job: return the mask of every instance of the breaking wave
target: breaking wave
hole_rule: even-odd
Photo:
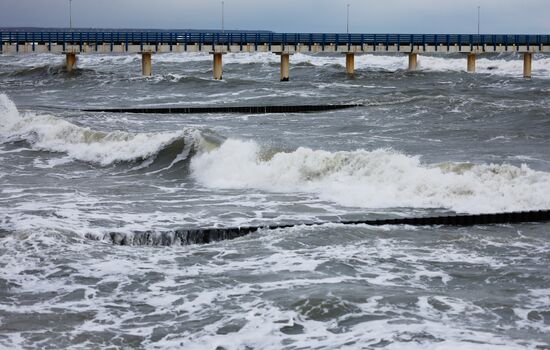
[[[418,156],[411,156],[390,149],[360,150],[348,152],[332,152],[301,147],[291,153],[264,149],[256,142],[231,139],[224,141],[206,136],[197,129],[183,129],[171,132],[135,133],[120,131],[102,132],[78,126],[60,118],[48,114],[21,113],[6,95],[0,94],[0,141],[5,142],[24,140],[37,150],[66,153],[72,159],[105,166],[121,162],[143,161],[135,170],[162,171],[185,159],[190,159],[191,176],[204,186],[214,188],[256,189],[269,192],[313,194],[321,199],[345,206],[368,208],[443,208],[466,213],[472,213],[543,209],[550,208],[550,173],[532,170],[526,165],[452,163],[424,164]]]
[[[193,144],[202,137],[197,129],[184,129],[172,132],[142,133],[133,133],[121,131],[102,132],[78,126],[60,118],[50,115],[39,115],[32,113],[21,114],[13,102],[4,94],[0,94],[0,139],[4,142],[23,140],[31,144],[34,149],[53,152],[61,152],[76,160],[107,166],[114,163],[148,159],[155,156],[165,149],[179,149],[183,151],[186,144]]]
[[[293,192],[312,193],[322,199],[346,206],[377,208],[411,207],[418,208],[445,208],[459,212],[472,213],[508,211],[550,208],[550,173],[535,171],[524,165],[518,167],[506,164],[481,164],[455,163],[423,164],[418,156],[409,156],[390,149],[360,150],[349,152],[332,152],[302,148],[288,153],[280,152],[266,158],[258,143],[251,141],[228,140],[217,149],[200,152],[191,160],[191,175],[206,187],[221,188],[253,188],[267,191],[289,193]]]

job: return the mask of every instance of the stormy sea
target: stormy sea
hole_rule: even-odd
[[[152,77],[141,77],[140,55],[78,55],[78,69],[67,73],[62,54],[0,55],[0,348],[13,349],[279,349],[550,349],[550,223],[532,223],[465,227],[388,225],[378,226],[338,224],[343,220],[354,220],[550,209],[550,57],[534,55],[533,79],[522,78],[522,56],[512,54],[479,56],[476,74],[467,74],[465,56],[421,56],[417,72],[407,72],[407,56],[356,55],[356,76],[348,77],[345,72],[345,55],[291,55],[290,82],[279,82],[279,56],[259,54],[224,54],[224,80],[213,81],[211,54],[154,54]],[[88,112],[84,109],[190,107],[325,105],[358,104],[353,108],[323,112],[250,114],[242,113],[161,114]],[[185,244],[173,234],[177,229],[299,224],[295,227],[258,231],[244,237],[205,244]],[[302,225],[309,222],[327,222],[318,226]]]

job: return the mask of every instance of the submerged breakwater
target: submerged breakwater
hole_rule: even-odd
[[[165,246],[178,245],[205,244],[242,237],[259,231],[287,229],[299,226],[307,227],[331,224],[342,225],[361,225],[374,226],[397,225],[420,226],[457,226],[461,227],[468,226],[546,222],[550,221],[550,210],[538,211],[516,212],[489,214],[444,216],[388,219],[343,221],[337,222],[314,222],[295,224],[275,224],[267,226],[202,228],[196,229],[182,229],[165,232],[154,232],[150,231],[144,232],[133,232],[129,235],[122,233],[112,232],[107,235],[114,244],[123,245],[152,245]]]
[[[354,78],[345,75],[345,56],[293,54],[290,84],[278,82],[279,56],[264,54],[224,55],[224,80],[212,81],[211,54],[155,54],[155,76],[142,78],[137,55],[81,55],[76,69],[67,73],[63,56],[43,54],[0,56],[0,348],[64,347],[71,348],[116,346],[134,348],[237,349],[354,348],[369,347],[409,349],[426,348],[510,349],[543,348],[550,342],[548,316],[550,245],[547,216],[550,205],[550,116],[550,59],[534,55],[535,78],[527,82],[522,76],[520,55],[487,55],[477,59],[477,74],[466,74],[463,56],[419,56],[418,71],[407,72],[407,56],[356,55]],[[330,110],[262,110],[258,106],[330,106]],[[188,111],[184,119],[173,111]]]
[[[98,112],[121,113],[165,114],[186,114],[209,113],[235,113],[256,114],[279,113],[303,113],[328,111],[358,107],[361,105],[355,104],[350,105],[344,104],[338,105],[304,105],[282,106],[238,106],[216,107],[181,107],[149,108],[133,108],[111,109],[84,109],[83,112]]]

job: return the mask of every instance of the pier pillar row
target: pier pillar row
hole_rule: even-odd
[[[145,76],[151,76],[152,74],[152,53],[150,52],[142,52],[142,75]]]
[[[223,69],[222,57],[222,53],[213,53],[213,78],[216,80],[220,80],[222,79]]]
[[[346,53],[346,73],[349,75],[354,75],[355,63],[354,57],[355,57],[354,53]]]
[[[467,72],[472,73],[474,73],[476,70],[476,54],[470,53],[467,57]]]
[[[531,78],[532,76],[532,53],[524,53],[524,59],[523,74],[524,78]]]
[[[281,53],[280,55],[281,59],[280,76],[280,81],[289,81],[289,75],[290,59],[290,55],[287,53]]]
[[[411,53],[409,54],[408,65],[408,69],[409,71],[413,71],[417,70],[418,64],[418,57],[417,53]]]
[[[66,53],[66,70],[69,72],[73,71],[77,66],[77,58],[76,53],[71,53],[73,52],[69,53]]]

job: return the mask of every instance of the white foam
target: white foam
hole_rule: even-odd
[[[366,240],[314,247],[302,244],[292,249],[281,247],[271,239],[253,241],[261,244],[261,250],[241,239],[214,245],[166,248],[162,251],[105,245],[92,242],[60,244],[60,239],[46,230],[29,230],[18,237],[14,235],[0,241],[0,247],[5,253],[0,260],[5,266],[0,272],[0,277],[13,284],[10,291],[13,295],[40,292],[50,296],[35,298],[32,303],[3,305],[7,315],[70,312],[94,312],[84,323],[68,326],[62,337],[101,332],[122,333],[146,338],[141,345],[145,348],[188,349],[242,349],[246,348],[279,349],[289,344],[296,348],[350,349],[386,344],[386,349],[512,349],[535,348],[549,328],[541,322],[517,321],[508,325],[488,307],[467,293],[460,297],[449,295],[429,282],[418,284],[417,273],[442,268],[425,264],[435,255],[450,262],[459,261],[469,262],[470,254],[493,255],[490,251],[444,244],[426,250],[415,240],[386,238],[382,235],[368,235]],[[518,298],[516,305],[543,307],[547,304],[548,289],[539,289]],[[20,331],[10,333],[3,339],[5,347],[31,344],[33,333]],[[326,264],[343,263],[353,268],[343,273],[318,269]],[[522,330],[524,323],[531,331],[517,337],[509,337],[505,329]],[[393,276],[393,280],[376,283],[370,276]],[[155,335],[155,329],[177,329],[160,338]],[[411,301],[406,304],[385,299],[395,295]],[[369,293],[351,295],[353,288],[367,287]],[[500,256],[506,266],[512,266],[513,258],[506,254]],[[63,297],[81,290],[83,295],[75,300]],[[294,326],[297,334],[285,334],[282,329]],[[293,237],[301,230],[317,230],[313,228],[294,228]],[[331,307],[343,310],[335,315],[330,312]],[[350,291],[335,288],[350,285]],[[391,284],[397,288],[375,288]],[[93,347],[98,343],[85,343],[86,347]],[[206,320],[199,326],[195,326],[197,321]],[[101,289],[113,288],[109,293]],[[290,241],[288,236],[279,241]],[[207,289],[201,286],[208,281]]]
[[[275,192],[299,192],[316,194],[321,199],[335,202],[341,205],[374,208],[409,207],[434,208],[446,208],[461,212],[475,213],[550,208],[550,198],[545,194],[550,193],[550,174],[530,169],[525,165],[518,167],[506,164],[423,164],[418,156],[409,156],[389,149],[361,150],[350,152],[332,152],[302,148],[290,153],[278,153],[269,159],[262,159],[260,146],[252,141],[242,141],[230,139],[218,148],[201,153],[192,160],[191,167],[194,178],[205,186],[216,188],[254,188]]]
[[[121,161],[129,161],[141,158],[145,159],[156,154],[167,145],[189,134],[195,134],[193,130],[181,130],[174,132],[142,133],[132,133],[121,131],[101,132],[85,127],[81,127],[51,115],[39,115],[32,113],[20,114],[15,105],[5,94],[0,94],[0,138],[9,139],[24,139],[30,142],[34,149],[65,153],[73,159],[105,165]]]

